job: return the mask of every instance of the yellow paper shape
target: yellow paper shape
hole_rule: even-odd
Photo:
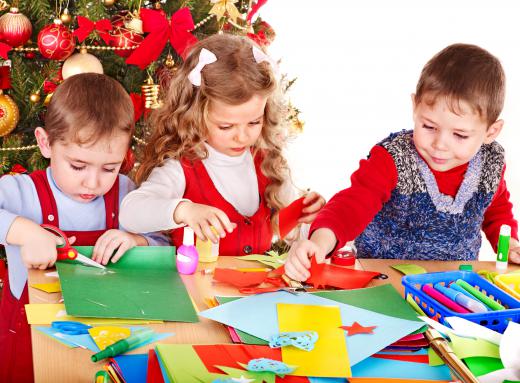
[[[50,325],[52,322],[57,320],[62,321],[76,321],[91,325],[114,324],[138,324],[163,323],[163,321],[153,320],[129,319],[107,318],[98,318],[76,317],[68,315],[66,312],[64,304],[26,304],[25,306],[28,322],[30,325]]]
[[[293,366],[297,366],[296,370],[289,375],[323,377],[351,377],[351,371],[344,331],[339,327],[342,325],[339,307],[335,306],[324,306],[291,304],[277,303],[279,330],[283,332],[316,331],[318,335],[318,339],[312,351],[305,351],[292,346],[282,347],[282,359],[284,363]]]
[[[219,251],[219,243],[215,244],[209,240],[203,241],[197,237],[196,244],[196,248],[199,255],[199,262],[207,263],[214,262],[218,261]],[[218,233],[215,228],[211,225],[211,229],[218,237]]]
[[[99,326],[88,329],[89,333],[100,350],[103,350],[107,347],[122,339],[128,338],[131,334],[131,329],[127,328],[115,326]]]
[[[49,283],[31,284],[30,286],[48,293],[53,293],[60,292],[61,290],[61,286],[59,282],[59,281],[55,282]]]

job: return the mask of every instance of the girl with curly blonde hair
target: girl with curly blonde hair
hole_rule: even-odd
[[[136,175],[139,188],[127,196],[122,203],[120,219],[126,229],[137,232],[173,229],[172,236],[175,246],[182,243],[182,227],[187,225],[193,229],[198,238],[215,242],[220,241],[219,254],[232,256],[264,252],[270,248],[273,235],[272,220],[280,209],[286,205],[285,197],[291,184],[287,162],[283,155],[286,135],[283,128],[282,106],[279,95],[279,86],[274,72],[276,63],[248,38],[219,33],[195,44],[172,80],[162,106],[152,114],[150,120],[153,131],[144,152],[144,158]],[[310,224],[324,203],[323,198],[313,191],[306,196],[304,215],[299,221]]]

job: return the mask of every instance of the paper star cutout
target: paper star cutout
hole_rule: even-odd
[[[342,326],[340,327],[346,331],[347,331],[347,335],[350,336],[358,334],[373,334],[373,329],[377,327],[378,326],[365,326],[367,327],[362,326],[357,322],[352,322],[354,323],[350,326]]]
[[[254,381],[256,379],[248,379],[241,375],[240,378],[234,378],[230,379],[234,382],[241,383],[249,383]]]

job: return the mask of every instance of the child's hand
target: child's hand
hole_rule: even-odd
[[[59,237],[42,228],[38,228],[42,230],[36,230],[32,232],[28,241],[20,246],[21,257],[24,264],[27,268],[33,268],[42,270],[53,266],[57,259],[57,252],[56,247],[59,245],[63,245],[63,240]]]
[[[290,249],[288,255],[285,265],[285,274],[292,279],[299,281],[305,281],[310,277],[310,273],[308,270],[311,265],[310,258],[315,256],[318,263],[322,263],[326,254],[315,243],[310,240],[301,240],[294,243]]]
[[[139,245],[138,241],[140,238],[144,238],[138,235],[115,229],[105,231],[107,232],[100,236],[96,242],[93,251],[92,260],[105,265],[112,259],[112,262],[117,262],[127,250]],[[117,253],[113,253],[117,248]]]
[[[520,244],[516,239],[512,238],[510,240],[509,261],[511,263],[520,264]]]
[[[220,209],[211,206],[185,201],[179,203],[179,204],[175,210],[174,217],[175,222],[183,223],[192,228],[198,238],[202,240],[208,239],[215,243],[217,243],[219,239],[211,228],[212,226],[216,231],[221,239],[226,236],[226,232],[231,233],[237,225],[230,222],[230,221],[226,214]]]
[[[302,211],[305,214],[297,221],[300,223],[312,223],[321,209],[326,203],[325,199],[322,196],[315,192],[310,192],[304,197],[303,203],[305,207]]]

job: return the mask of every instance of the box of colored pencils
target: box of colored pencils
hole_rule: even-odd
[[[443,272],[409,275],[402,278],[402,283],[405,288],[405,297],[410,295],[422,310],[430,317],[445,324],[444,317],[459,316],[499,332],[503,332],[506,328],[509,321],[520,322],[520,301],[483,278],[476,273],[468,271],[449,271]]]

